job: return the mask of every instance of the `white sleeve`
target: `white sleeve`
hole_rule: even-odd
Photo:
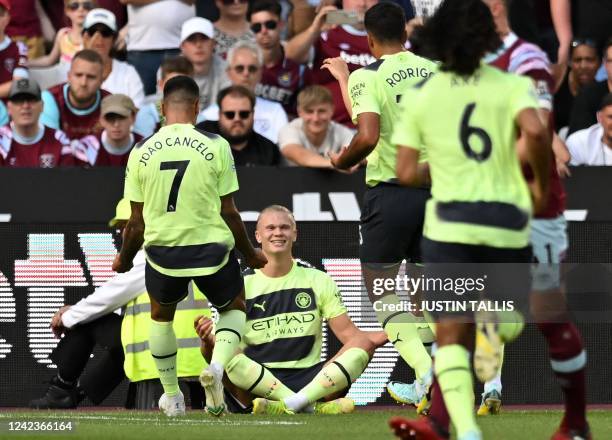
[[[570,161],[570,165],[576,166],[585,164],[584,155],[584,151],[586,146],[583,141],[585,137],[584,135],[587,130],[581,130],[576,132],[569,136],[566,142],[566,145],[571,156]]]
[[[278,140],[278,145],[280,149],[290,144],[295,145],[302,145],[299,132],[300,130],[297,124],[293,122],[287,124],[280,129]]]
[[[340,149],[339,147],[338,152],[341,148],[346,147],[350,144],[355,134],[355,131],[343,125],[339,124],[338,124],[340,128],[340,133],[341,135],[339,137],[341,141]]]
[[[212,104],[200,112],[197,119],[197,123],[208,121],[219,121],[219,108],[216,104]]]
[[[135,106],[140,109],[143,106],[145,97],[144,92],[144,87],[141,79],[137,71],[133,66],[129,65],[127,71],[129,72],[127,80],[128,80],[128,88],[130,97],[134,103]]]
[[[146,291],[145,284],[145,260],[144,253],[141,249],[134,259],[134,265],[132,269],[125,273],[118,274],[67,310],[62,316],[62,322],[65,327],[71,328],[75,325],[90,322],[119,308]]]
[[[276,144],[278,144],[279,140],[279,134],[282,128],[288,124],[288,118],[286,113],[283,107],[279,103],[275,103],[277,108],[274,117],[274,125],[273,123],[274,128],[270,135],[274,138],[270,140]]]

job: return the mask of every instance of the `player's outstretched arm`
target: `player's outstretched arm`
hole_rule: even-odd
[[[123,233],[123,243],[120,251],[113,263],[112,268],[115,272],[122,273],[129,271],[133,265],[133,260],[136,254],[142,247],[144,240],[145,225],[143,215],[143,203],[131,201],[131,215]]]
[[[245,227],[240,215],[235,205],[232,194],[229,194],[221,197],[221,215],[231,231],[234,237],[237,249],[241,252],[245,259],[248,266],[254,269],[261,268],[267,263],[267,259],[259,249],[255,249],[252,244],[247,235]]]
[[[536,214],[545,208],[549,186],[549,175],[551,163],[551,140],[547,129],[543,123],[537,110],[533,108],[526,108],[518,113],[516,120],[525,143],[525,152],[526,158],[534,174],[534,181],[531,188],[534,206],[534,211]]]
[[[366,112],[358,115],[357,120],[358,129],[349,146],[338,155],[330,155],[333,167],[340,169],[345,170],[357,165],[365,159],[373,151],[377,144],[380,136],[380,115],[373,112]]]
[[[332,318],[328,321],[329,327],[339,341],[344,345],[348,344],[360,346],[371,356],[378,347],[384,345],[388,342],[387,335],[383,331],[371,332],[365,332],[357,328],[347,313],[342,313],[344,314]]]

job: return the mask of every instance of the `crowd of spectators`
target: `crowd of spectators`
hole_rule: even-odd
[[[340,8],[356,12],[358,18],[379,1],[394,1],[406,9],[408,35],[421,23],[429,2],[395,0],[0,0],[0,165],[18,167],[85,166],[123,166],[132,146],[155,132],[164,122],[161,110],[161,92],[166,81],[177,75],[192,76],[200,88],[200,111],[197,127],[228,139],[238,166],[295,166],[332,169],[327,153],[336,153],[349,144],[355,131],[338,78],[374,62],[362,23],[328,24],[328,13]],[[555,79],[552,118],[558,136],[556,141],[565,144],[572,165],[612,165],[612,3],[608,0],[507,0],[512,28],[520,37],[542,47],[552,62],[549,67]],[[419,48],[408,40],[406,49]]]

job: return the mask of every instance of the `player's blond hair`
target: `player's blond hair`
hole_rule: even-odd
[[[300,92],[298,96],[297,101],[298,108],[303,110],[311,107],[316,105],[327,104],[334,105],[333,98],[330,91],[325,87],[318,85],[313,85],[306,88]]]
[[[292,211],[285,207],[281,205],[270,205],[262,210],[259,215],[257,219],[257,226],[259,226],[259,222],[263,215],[272,212],[280,212],[286,214],[290,220],[293,228],[297,227],[296,226],[296,222]]]

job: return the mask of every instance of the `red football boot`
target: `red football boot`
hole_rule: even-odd
[[[429,417],[422,417],[418,419],[409,419],[397,416],[391,418],[389,421],[389,425],[397,437],[403,440],[447,440],[451,437],[448,434],[441,431]]]

